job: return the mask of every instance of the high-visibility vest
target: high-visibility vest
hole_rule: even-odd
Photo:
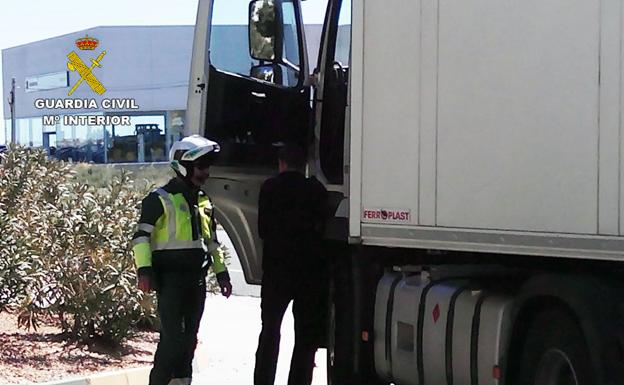
[[[152,252],[158,251],[194,249],[201,249],[211,255],[213,260],[212,269],[217,274],[227,270],[225,264],[223,253],[216,239],[215,228],[213,221],[213,207],[207,196],[201,194],[198,198],[199,223],[198,228],[200,235],[199,239],[193,239],[192,226],[192,211],[182,193],[169,193],[163,189],[154,190],[158,195],[164,210],[163,214],[159,217],[154,225],[143,223],[138,223],[138,229],[151,235],[149,237],[145,236],[139,237],[133,240],[133,251],[137,268],[152,266]]]

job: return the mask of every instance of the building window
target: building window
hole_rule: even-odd
[[[167,160],[168,149],[166,144],[165,119],[164,115],[130,116],[131,126],[116,126],[110,129],[111,138],[107,138],[107,161],[115,163],[124,162],[158,162]],[[138,134],[142,135],[143,141],[141,144]]]
[[[30,132],[30,136],[31,134],[30,141],[32,146],[39,147],[43,147],[43,127],[41,118],[29,118]]]
[[[16,119],[16,142],[21,145],[26,146],[31,146],[30,139],[30,134],[29,119]]]
[[[105,163],[106,161],[104,138],[105,126],[75,125],[67,125],[63,124],[63,119],[56,127],[56,134],[49,139],[51,147],[53,144],[51,139],[55,139],[56,145],[55,157],[61,160],[81,161],[99,163]],[[96,114],[80,114],[83,115],[103,115],[100,113]],[[51,135],[51,132],[47,132],[46,135]]]
[[[5,119],[4,122],[4,126],[2,130],[0,130],[0,144],[7,144],[10,140],[10,130],[11,120],[9,119]]]

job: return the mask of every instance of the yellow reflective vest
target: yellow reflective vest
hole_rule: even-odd
[[[168,185],[156,190],[145,198],[142,205],[141,219],[138,224],[138,228],[132,240],[132,248],[137,269],[153,267],[160,270],[196,270],[207,267],[211,262],[213,271],[217,274],[227,271],[224,258],[224,254],[217,240],[216,233],[216,224],[213,218],[213,207],[208,197],[201,191],[191,191],[181,181],[173,179]],[[189,204],[188,196],[196,197],[189,194],[196,194],[197,201]],[[209,255],[213,261],[205,259]]]

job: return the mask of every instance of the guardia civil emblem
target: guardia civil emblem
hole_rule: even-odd
[[[68,60],[67,67],[70,71],[75,71],[80,75],[80,79],[75,83],[68,93],[70,97],[76,89],[84,82],[96,93],[101,95],[107,90],[93,73],[95,67],[101,68],[101,62],[107,51],[103,50],[95,59],[91,58],[91,65],[87,66],[74,50],[67,55]],[[99,40],[93,37],[87,35],[83,38],[79,38],[75,42],[77,48],[82,51],[94,51],[99,44]]]

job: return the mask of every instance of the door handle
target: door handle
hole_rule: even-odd
[[[251,92],[251,93],[254,97],[261,98],[266,98],[266,93],[256,92]]]

